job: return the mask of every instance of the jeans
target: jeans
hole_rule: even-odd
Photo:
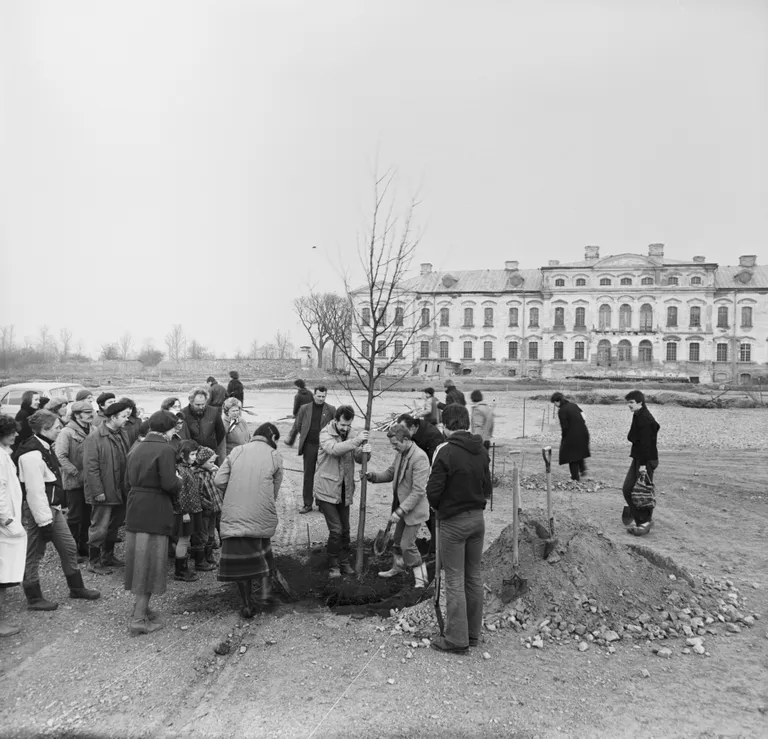
[[[324,516],[329,530],[327,545],[327,550],[330,566],[336,565],[341,561],[348,561],[350,554],[350,527],[349,520],[350,508],[345,503],[345,498],[343,494],[341,503],[337,504],[319,500],[320,509]]]
[[[409,568],[417,567],[422,564],[422,559],[419,551],[416,545],[416,539],[422,524],[410,525],[406,524],[404,519],[400,519],[395,528],[393,549],[395,553],[402,555],[405,566]]]
[[[623,486],[622,492],[627,505],[629,506],[631,514],[636,524],[640,525],[651,521],[654,508],[636,508],[632,503],[631,493],[639,474],[639,467],[642,466],[637,460],[633,459],[626,476]],[[654,472],[658,465],[658,460],[653,460],[645,463],[646,468],[649,479],[653,482]]]
[[[91,511],[91,506],[86,502],[83,487],[71,489],[66,491],[68,512],[67,513],[67,522],[74,537],[79,551],[86,551],[88,546],[88,539]]]
[[[23,581],[25,587],[39,582],[39,565],[45,554],[47,543],[43,539],[29,507],[25,502],[22,507],[22,521],[27,533],[27,548],[25,569]],[[63,572],[67,576],[73,575],[78,571],[77,556],[77,548],[64,515],[58,508],[50,508],[53,515],[53,537],[52,542],[59,555]]]
[[[439,527],[440,556],[445,573],[446,613],[445,639],[457,647],[467,647],[470,639],[477,640],[481,636],[483,605],[483,587],[481,563],[485,527],[483,509],[473,509],[437,522]]]
[[[117,542],[119,528],[123,525],[125,518],[125,507],[121,505],[108,505],[92,504],[91,509],[91,524],[89,530],[89,547],[102,547],[106,542],[113,543]]]
[[[304,506],[311,507],[313,504],[313,497],[314,479],[319,449],[319,444],[305,442],[302,452],[304,476],[303,479],[303,500]]]

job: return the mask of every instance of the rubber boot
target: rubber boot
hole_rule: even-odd
[[[426,567],[423,563],[413,568],[414,580],[414,588],[425,588],[428,583],[428,577]]]
[[[89,562],[87,568],[89,572],[100,575],[107,575],[112,574],[112,570],[102,563],[101,547],[89,547]]]
[[[79,570],[71,575],[67,575],[66,578],[70,591],[70,598],[77,599],[96,600],[101,596],[98,590],[85,588],[81,572]]]
[[[204,550],[205,556],[205,560],[211,564],[216,565],[216,560],[214,554],[213,555],[214,548],[212,544],[206,545]]]
[[[197,549],[192,552],[193,558],[194,556],[195,567],[197,571],[210,571],[216,569],[216,565],[211,563],[206,560],[204,549]]]
[[[116,542],[112,542],[106,541],[103,546],[103,550],[102,563],[108,567],[115,567],[117,568],[125,566],[125,562],[117,558],[114,553],[115,546]]]
[[[27,606],[28,610],[41,611],[52,611],[57,609],[59,604],[45,599],[42,594],[39,582],[22,585],[27,599]]]
[[[339,566],[339,562],[337,557],[332,556],[328,558],[329,572],[329,578],[336,579],[341,577],[341,572]]]
[[[180,581],[189,582],[197,581],[198,578],[196,574],[190,571],[188,567],[188,556],[175,559],[175,579]]]
[[[242,601],[241,615],[247,619],[253,618],[255,611],[251,596],[252,590],[252,580],[248,579],[243,581],[237,581],[237,585]]]
[[[380,571],[377,576],[384,578],[390,578],[405,571],[404,561],[401,554],[395,553],[393,564],[390,570],[386,571]]]

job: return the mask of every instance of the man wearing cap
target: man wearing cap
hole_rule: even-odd
[[[87,389],[78,391],[76,395],[75,401],[87,401],[90,403],[93,399],[93,392]]]
[[[88,558],[88,533],[90,521],[91,507],[85,500],[83,477],[83,453],[84,443],[90,432],[90,427],[94,417],[93,407],[88,400],[78,400],[72,405],[70,420],[58,436],[55,443],[55,453],[60,463],[63,486],[66,493],[67,509],[67,523],[78,548],[78,560],[81,561]]]
[[[105,421],[106,416],[105,413],[106,408],[115,402],[116,397],[114,393],[108,392],[104,392],[99,395],[96,400],[98,408],[98,410],[92,424],[92,432]]]
[[[114,556],[114,550],[118,537],[118,531],[125,518],[125,481],[126,459],[130,447],[122,429],[131,414],[131,406],[121,401],[109,405],[104,409],[105,421],[89,434],[84,444],[83,457],[85,499],[92,507],[89,534],[89,561],[88,570],[97,574],[111,574],[110,566],[124,566],[123,562]]]
[[[206,381],[209,389],[208,405],[216,407],[221,413],[221,408],[228,395],[226,388],[217,382],[213,376],[209,376]]]

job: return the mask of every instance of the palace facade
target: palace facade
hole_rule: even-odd
[[[720,266],[699,255],[683,261],[665,258],[663,244],[650,244],[647,254],[624,254],[600,257],[599,246],[587,246],[582,261],[564,264],[554,260],[539,269],[520,270],[517,261],[509,261],[499,270],[434,271],[430,263],[421,264],[420,275],[401,285],[385,336],[394,340],[377,342],[379,357],[393,351],[398,357],[390,372],[414,365],[416,373],[549,378],[582,377],[677,377],[698,382],[751,382],[768,375],[768,269],[757,265],[755,256],[740,256],[738,266]],[[351,296],[361,318],[352,338],[364,356],[373,350],[366,333],[371,314],[362,291]],[[396,339],[398,331],[408,336],[407,343]]]

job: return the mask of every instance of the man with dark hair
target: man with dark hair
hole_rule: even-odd
[[[591,456],[589,446],[590,438],[588,429],[586,425],[584,414],[578,405],[566,399],[562,392],[554,392],[549,400],[558,408],[558,417],[561,427],[561,442],[559,450],[559,465],[568,464],[572,480],[579,481],[581,476],[587,476],[585,460]]]
[[[462,406],[466,406],[466,401],[463,393],[456,387],[454,382],[451,378],[447,378],[444,382],[446,397],[445,403],[438,403],[438,407],[441,411],[450,404],[458,404]]]
[[[344,574],[355,574],[349,562],[350,552],[350,535],[349,512],[353,499],[355,487],[355,462],[362,462],[363,454],[370,456],[371,447],[368,443],[368,431],[364,430],[356,435],[350,430],[355,413],[351,406],[342,405],[335,412],[334,419],[321,431],[314,493],[329,530],[327,549],[330,578],[337,578]]]
[[[230,380],[227,387],[227,393],[228,397],[233,397],[239,400],[242,405],[244,402],[244,388],[243,384],[240,380],[238,371],[233,370],[229,372]]]
[[[208,403],[208,390],[202,386],[193,389],[189,395],[189,404],[182,409],[187,432],[190,438],[202,446],[217,450],[226,435],[226,430],[223,423],[220,407],[213,406]]]
[[[306,387],[305,381],[302,379],[296,379],[293,384],[297,387],[297,392],[294,399],[292,416],[296,417],[301,406],[313,402],[313,395]]]
[[[13,456],[18,467],[23,496],[22,522],[27,533],[27,554],[23,582],[23,586],[29,610],[55,610],[59,604],[43,598],[39,578],[39,565],[45,554],[47,543],[52,542],[58,553],[69,588],[71,598],[94,600],[100,597],[100,592],[85,587],[77,560],[77,547],[62,511],[66,495],[62,485],[60,465],[53,448],[61,429],[61,422],[57,415],[41,409],[29,418],[32,435],[17,449]]]
[[[638,508],[632,504],[632,490],[640,474],[644,472],[652,482],[655,470],[658,466],[657,436],[660,426],[646,406],[644,394],[638,390],[633,390],[625,396],[629,409],[633,413],[631,426],[627,438],[632,444],[630,455],[632,460],[624,482],[622,491],[626,504],[622,516],[622,522],[628,526],[627,532],[637,536],[643,536],[648,534],[653,525],[653,508]]]
[[[106,408],[115,402],[116,397],[114,393],[108,392],[104,392],[99,395],[96,400],[98,410],[91,426],[91,430],[92,432],[103,423],[106,417],[105,412]]]
[[[336,411],[335,407],[325,402],[327,394],[327,387],[320,385],[315,388],[313,402],[301,406],[297,414],[292,428],[285,442],[287,446],[292,446],[295,441],[297,435],[300,435],[298,455],[303,457],[303,506],[299,512],[305,514],[312,511],[314,481],[320,443],[320,433],[333,419]]]
[[[491,480],[488,453],[479,437],[469,432],[470,419],[466,407],[452,402],[443,412],[443,421],[448,439],[435,453],[427,490],[428,503],[436,510],[440,557],[445,571],[447,619],[444,637],[438,636],[432,639],[431,646],[439,651],[465,653],[469,646],[476,646],[481,635],[483,604],[483,584],[481,567],[484,533],[484,510],[491,493]]]
[[[216,381],[213,376],[209,376],[206,381],[209,389],[208,405],[216,408],[221,413],[221,408],[228,395],[227,389]]]
[[[483,393],[479,390],[475,390],[471,392],[470,398],[472,403],[471,412],[471,432],[480,436],[486,449],[490,449],[490,443],[493,436],[494,424],[494,412],[490,406],[484,402]]]
[[[138,440],[140,427],[142,420],[139,415],[139,411],[134,400],[127,397],[123,397],[118,401],[125,404],[130,408],[131,413],[127,421],[123,427],[123,432],[126,437],[129,450],[133,445]]]
[[[89,434],[94,415],[93,408],[88,400],[79,400],[72,405],[70,420],[58,436],[55,443],[55,452],[61,466],[62,480],[67,502],[67,522],[73,537],[78,547],[78,558],[87,561],[88,557],[88,533],[90,522],[91,506],[85,501],[83,474],[83,455],[84,443]]]
[[[427,454],[430,463],[431,465],[434,453],[438,446],[445,441],[444,435],[440,431],[440,430],[424,418],[417,419],[408,414],[402,414],[397,418],[397,423],[407,429],[414,443]]]

